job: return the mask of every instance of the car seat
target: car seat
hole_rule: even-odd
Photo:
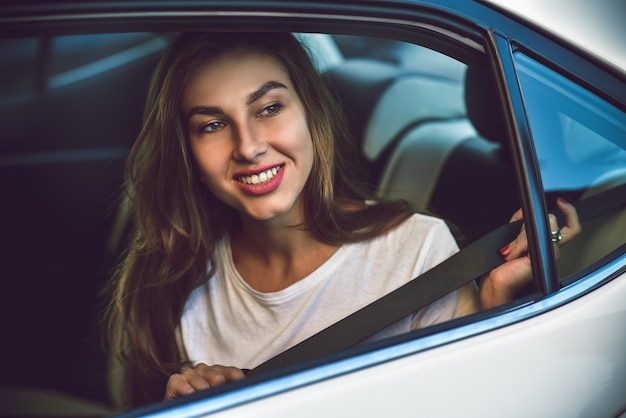
[[[364,134],[370,118],[385,91],[401,76],[402,72],[398,67],[390,64],[368,59],[348,59],[342,63],[330,68],[323,73],[323,78],[330,91],[343,110],[349,130],[357,144],[357,148],[361,150],[362,164],[368,176],[366,180],[369,183],[376,183],[381,170],[379,161],[375,158],[366,158],[364,150]]]
[[[512,214],[520,207],[519,196],[509,145],[504,113],[493,76],[474,67],[469,67],[465,79],[465,100],[468,118],[478,134],[460,143],[449,155],[439,177],[430,202],[431,210],[455,224],[468,239],[472,240],[509,221]]]
[[[369,175],[367,181],[373,184],[380,184],[382,173],[398,142],[411,130],[423,124],[434,121],[460,118],[464,116],[465,110],[462,95],[462,87],[458,81],[449,77],[432,74],[369,59],[348,59],[342,64],[329,69],[324,75],[325,80],[338,101],[343,107],[351,131],[360,149],[364,164]]]
[[[507,134],[500,102],[494,81],[488,74],[470,66],[466,72],[464,93],[460,97],[467,112],[467,117],[451,117],[439,120],[427,120],[406,131],[395,147],[384,171],[379,187],[379,196],[386,198],[404,198],[411,202],[417,210],[427,210],[449,222],[461,243],[475,239],[501,224],[506,223],[519,205],[517,187],[514,178],[514,171],[507,144]],[[426,103],[435,96],[427,96],[420,99]],[[442,90],[430,92],[431,95],[442,95]]]

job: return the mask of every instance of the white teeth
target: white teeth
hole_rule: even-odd
[[[249,176],[243,176],[238,179],[241,183],[248,184],[252,184],[254,185],[261,184],[270,180],[277,174],[281,167],[274,167],[260,173]]]

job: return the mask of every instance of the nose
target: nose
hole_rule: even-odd
[[[267,152],[268,146],[267,142],[261,138],[261,136],[248,125],[239,125],[235,131],[235,146],[233,150],[233,158],[238,161],[245,162],[256,162],[261,156]]]

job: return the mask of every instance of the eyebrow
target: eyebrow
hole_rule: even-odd
[[[248,95],[247,101],[246,102],[248,106],[252,104],[261,98],[271,90],[276,89],[282,88],[287,89],[287,88],[284,84],[277,81],[270,81],[265,83],[259,88],[255,91]]]
[[[212,115],[223,114],[223,110],[222,109],[218,107],[204,106],[195,106],[190,109],[190,110],[187,115],[187,119],[185,120],[189,121],[193,116],[198,114],[201,115]]]

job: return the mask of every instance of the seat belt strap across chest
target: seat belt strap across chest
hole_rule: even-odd
[[[496,250],[515,239],[520,230],[521,220],[501,226],[466,247],[442,263],[429,270],[395,290],[253,369],[252,374],[290,365],[344,350],[364,340],[405,317],[472,281],[503,263],[502,255]],[[626,204],[626,184],[575,203],[581,223]]]

